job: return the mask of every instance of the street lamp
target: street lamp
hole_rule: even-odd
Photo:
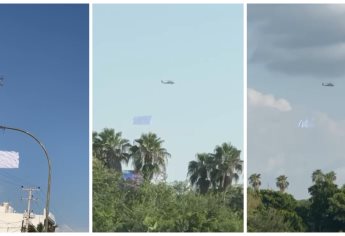
[[[32,138],[40,145],[43,150],[47,160],[48,164],[48,184],[46,198],[46,202],[45,223],[45,227],[47,233],[48,231],[48,222],[49,210],[50,196],[51,178],[51,163],[46,149],[44,146],[35,136],[28,132],[24,130],[16,128],[4,126],[0,125],[0,129],[6,129],[21,132],[25,134],[26,134]]]

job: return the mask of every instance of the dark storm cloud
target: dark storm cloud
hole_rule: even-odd
[[[260,63],[265,65],[269,70],[281,72],[289,75],[304,76],[308,76],[321,78],[330,77],[340,77],[345,75],[345,4],[329,5],[310,5],[296,4],[292,5],[284,4],[268,5],[262,4],[260,5],[249,5],[248,10],[248,58],[250,63]]]

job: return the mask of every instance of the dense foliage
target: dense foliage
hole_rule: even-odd
[[[100,133],[94,133],[93,140],[93,232],[239,232],[243,231],[243,187],[231,185],[236,180],[242,168],[242,162],[239,158],[239,151],[229,144],[225,144],[216,147],[214,153],[202,154],[208,157],[208,165],[203,169],[197,168],[193,170],[194,175],[201,176],[206,173],[205,181],[213,182],[201,191],[196,181],[167,183],[164,178],[166,161],[171,155],[162,147],[164,141],[152,133],[144,134],[131,145],[127,140],[121,138],[121,133],[117,133],[111,129],[105,129]],[[139,182],[124,179],[119,164],[128,162],[132,161],[135,172],[143,175],[143,181]],[[198,165],[204,165],[196,161],[190,161]],[[214,174],[211,179],[210,173]]]
[[[248,189],[248,231],[253,232],[343,232],[345,229],[345,185],[341,189],[334,183],[336,176],[334,172],[330,172],[325,174],[320,170],[315,170],[312,175],[313,184],[308,190],[311,198],[303,200],[295,200],[293,196],[284,192],[289,185],[286,175],[277,177],[277,186],[280,191],[266,190],[259,190],[261,183],[260,178],[260,174],[254,174],[249,177],[249,181],[252,187]]]

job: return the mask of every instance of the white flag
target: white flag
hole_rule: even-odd
[[[19,168],[19,153],[14,151],[0,151],[0,168]]]

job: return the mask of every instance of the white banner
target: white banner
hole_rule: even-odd
[[[14,151],[0,151],[0,168],[19,168],[19,153]]]
[[[134,117],[133,118],[133,124],[136,125],[149,125],[151,122],[151,116],[136,116]]]

